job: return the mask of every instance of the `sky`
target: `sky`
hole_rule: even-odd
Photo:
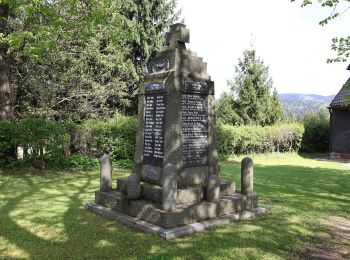
[[[329,95],[336,94],[350,76],[350,72],[345,69],[350,62],[327,64],[327,58],[334,58],[336,53],[331,50],[331,39],[337,36],[349,36],[350,10],[325,26],[320,26],[318,22],[329,15],[333,10],[322,8],[317,5],[300,8],[301,0],[292,3],[288,0],[178,0],[178,8],[182,9],[180,20],[184,19],[186,27],[190,29],[190,42],[186,47],[198,54],[208,65],[208,72],[215,84],[216,98],[220,97],[222,92],[228,92],[227,80],[234,79],[234,68],[242,54],[244,50],[254,46],[258,55],[269,67],[269,71],[278,93],[296,93]],[[339,9],[344,10],[344,6]]]

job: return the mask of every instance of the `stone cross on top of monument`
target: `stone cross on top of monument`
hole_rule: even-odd
[[[177,23],[170,26],[170,29],[166,36],[166,46],[169,48],[174,48],[178,47],[179,48],[186,49],[186,47],[185,43],[189,43],[190,41],[190,33],[189,29],[187,29],[185,24],[179,23]]]

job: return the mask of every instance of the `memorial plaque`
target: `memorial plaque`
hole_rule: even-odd
[[[203,166],[208,165],[208,103],[206,95],[194,94],[182,94],[182,128],[183,136],[182,157],[184,166],[186,167]]]
[[[159,83],[151,83],[146,85],[146,91],[150,91],[163,90],[165,87],[163,83],[161,82],[157,82]]]
[[[185,83],[185,89],[186,91],[201,92],[207,92],[208,90],[208,86],[207,82],[203,81],[186,80]]]
[[[158,94],[149,94],[145,95],[144,135],[144,143],[143,160],[144,164],[159,167],[163,166],[164,150],[164,131],[165,123],[166,101],[166,93],[160,93]]]

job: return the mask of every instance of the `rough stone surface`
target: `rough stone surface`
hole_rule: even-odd
[[[140,177],[136,173],[132,173],[128,178],[127,185],[127,195],[129,199],[138,199],[140,196],[141,189],[140,186]]]
[[[221,180],[220,183],[220,197],[229,195],[233,195],[236,191],[235,190],[235,182],[233,182],[226,180]]]
[[[203,220],[198,222],[187,224],[183,226],[170,228],[164,228],[129,216],[112,210],[96,204],[92,202],[89,202],[84,205],[87,209],[95,213],[104,217],[112,220],[116,220],[127,226],[131,227],[146,233],[156,233],[161,237],[167,240],[185,236],[200,232],[216,227],[229,224],[234,221],[237,221],[241,219],[244,219],[258,215],[267,213],[267,208],[262,206],[250,212],[246,211],[242,214],[233,214],[207,220]],[[173,214],[172,212],[167,214]]]
[[[241,163],[241,193],[245,195],[249,195],[253,194],[253,161],[251,158],[247,157],[243,159]]]
[[[252,194],[248,195],[244,195],[243,197],[242,206],[244,210],[253,210],[253,209],[258,207],[258,195],[256,194]]]
[[[105,155],[100,158],[100,191],[110,191],[112,188],[112,161],[110,156],[106,155]]]
[[[206,200],[210,202],[216,202],[219,200],[220,192],[220,181],[218,176],[213,174],[209,176],[207,185],[206,196]]]
[[[218,203],[218,215],[221,216],[240,212],[242,208],[243,198],[244,197],[240,194],[234,194],[236,195],[225,196],[221,198],[220,199]]]
[[[124,178],[122,179],[117,179],[117,190],[125,194],[127,194],[127,186],[128,178]]]
[[[167,164],[164,169],[163,172],[162,187],[163,185],[162,196],[162,207],[164,211],[172,212],[176,210],[177,190],[177,170],[175,165],[171,164]]]
[[[120,192],[115,190],[112,190],[108,192],[103,192],[99,190],[95,192],[95,203],[102,206],[121,212],[124,212],[128,205],[128,202],[126,196]]]
[[[174,212],[166,212],[159,208],[157,204],[142,200],[130,201],[128,211],[129,215],[156,225],[166,228],[171,228],[179,226],[193,223],[201,220],[213,218],[217,217],[217,210],[218,206],[217,203],[214,203],[203,201],[195,203],[185,204],[180,204]]]

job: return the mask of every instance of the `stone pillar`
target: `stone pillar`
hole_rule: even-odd
[[[140,174],[136,173],[137,172],[132,172],[127,181],[127,195],[129,199],[139,199],[140,197],[141,192],[140,181]]]
[[[162,208],[163,210],[168,212],[172,212],[176,210],[177,190],[177,170],[175,165],[170,163],[169,163],[167,164],[166,164],[163,170],[162,178]]]
[[[105,155],[100,158],[100,191],[107,192],[111,190],[112,188],[112,161],[110,156],[106,155]]]
[[[252,195],[253,193],[253,167],[254,167],[252,158],[247,157],[243,159],[241,163],[241,193],[244,195]]]
[[[211,174],[208,179],[207,187],[206,192],[206,201],[212,202],[216,202],[219,200],[220,194],[220,183],[219,176],[215,174]]]

